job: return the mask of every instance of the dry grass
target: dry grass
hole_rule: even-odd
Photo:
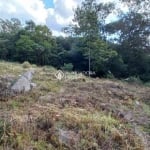
[[[58,149],[63,150],[67,149],[86,150],[100,150],[98,149],[107,150],[111,149],[120,150],[144,150],[144,144],[140,136],[135,133],[131,120],[126,120],[117,115],[122,111],[125,112],[131,111],[135,116],[133,116],[134,122],[145,129],[144,131],[148,133],[149,127],[142,124],[143,120],[148,125],[149,107],[145,102],[149,97],[149,87],[137,86],[122,82],[118,80],[114,81],[102,79],[89,79],[84,77],[84,81],[79,80],[59,81],[56,80],[55,75],[56,70],[51,67],[39,67],[32,65],[30,66],[36,70],[33,80],[37,85],[37,87],[28,93],[23,93],[14,97],[11,97],[6,101],[1,102],[0,107],[0,149],[25,150],[23,149],[45,150]],[[16,63],[12,63],[0,62],[0,76],[9,75],[13,75],[17,76],[30,68],[23,68],[23,66]],[[59,129],[70,131],[73,131],[78,137],[78,142],[71,147],[59,141]],[[41,96],[48,97],[48,100],[39,101]],[[137,100],[141,104],[139,105],[135,104]]]

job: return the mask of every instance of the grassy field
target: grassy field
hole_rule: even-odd
[[[4,62],[0,62],[0,79],[8,76],[16,79],[23,73],[31,68],[35,70],[33,81],[38,86],[27,93],[23,93],[13,96],[9,96],[0,101],[0,149],[5,150],[74,150],[141,150],[148,149],[150,138],[149,139],[150,131],[150,108],[149,104],[150,96],[150,88],[143,85],[131,84],[117,80],[100,79],[98,78],[94,79],[83,76],[79,78],[66,80],[65,79],[58,81],[55,76],[57,71],[55,68],[46,66],[44,67],[38,67],[34,65],[26,64],[21,64]]]

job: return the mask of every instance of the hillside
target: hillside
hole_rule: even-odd
[[[57,69],[50,67],[38,67],[34,65],[30,65],[4,62],[0,62],[0,88],[1,92],[0,103],[0,149],[9,150],[63,150],[67,149],[74,150],[112,150],[110,149],[119,150],[147,150],[150,145],[150,87],[142,85],[128,83],[124,81],[94,78],[95,79],[82,76],[76,79],[72,78],[65,80],[58,81],[55,76]],[[37,85],[31,91],[13,95],[7,93],[4,85],[9,81],[12,85],[20,75],[32,68],[35,72],[33,76],[33,82]],[[5,94],[1,93],[5,90]]]

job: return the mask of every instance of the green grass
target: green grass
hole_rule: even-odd
[[[150,116],[150,106],[144,103],[143,102],[142,106],[145,113]]]
[[[20,102],[15,100],[11,100],[13,101],[10,101],[8,105],[10,106],[10,109],[16,109],[20,108]]]
[[[6,74],[18,75],[24,71],[24,70],[21,65],[17,63],[13,63],[2,61],[0,63],[0,75],[8,75]]]

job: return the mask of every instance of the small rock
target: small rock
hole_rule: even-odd
[[[124,117],[127,121],[131,121],[133,117],[132,113],[130,112],[128,112],[128,113],[124,115]]]
[[[52,95],[48,94],[50,95],[41,96],[39,97],[39,101],[44,101],[48,102],[51,101],[52,97]]]
[[[71,148],[76,145],[77,145],[77,144],[79,141],[79,135],[77,134],[73,131],[67,131],[60,129],[59,130],[59,139],[60,143],[64,144],[69,147]]]
[[[135,101],[136,105],[140,105],[139,101]]]

